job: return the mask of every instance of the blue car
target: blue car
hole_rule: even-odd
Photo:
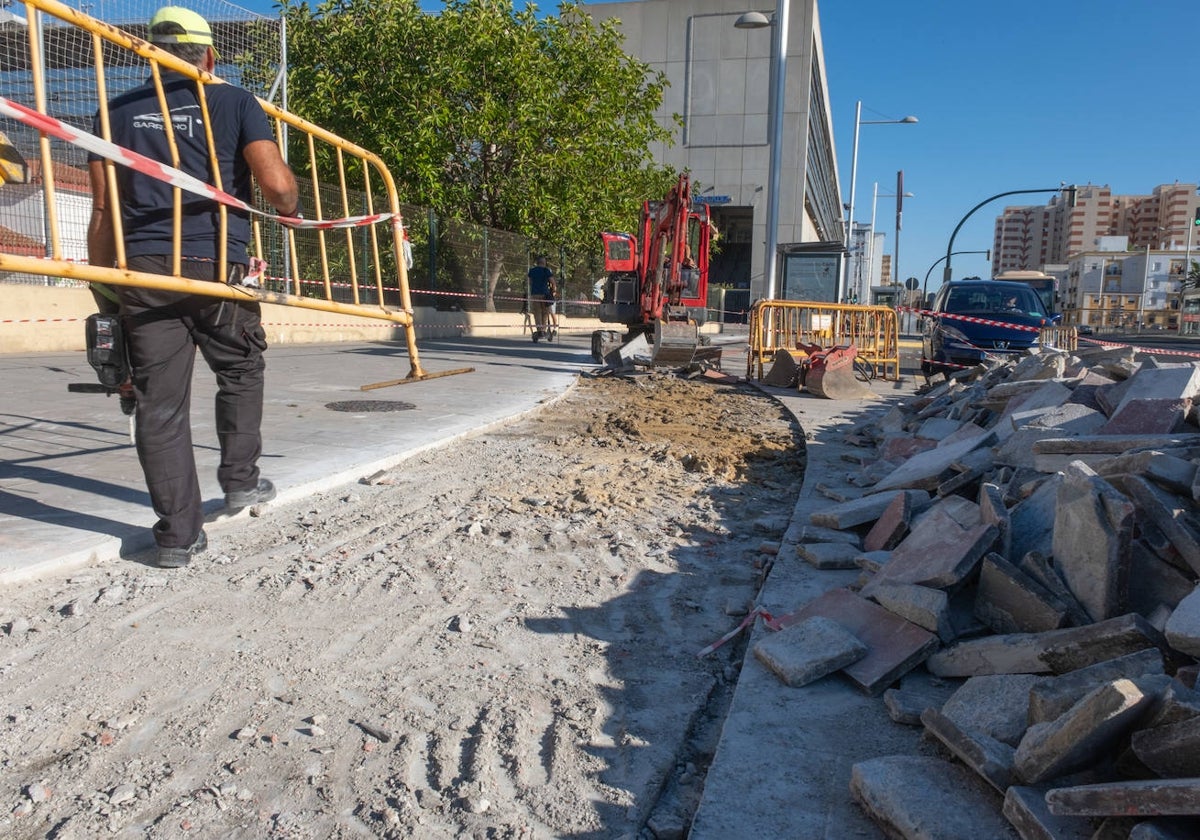
[[[944,284],[935,297],[931,310],[933,314],[922,318],[923,346],[922,371],[926,376],[939,372],[947,374],[988,361],[1019,355],[1038,345],[1040,328],[1056,322],[1059,318],[1044,312],[1040,297],[1024,283],[988,280],[963,280]]]

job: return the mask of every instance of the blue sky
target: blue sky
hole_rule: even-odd
[[[878,181],[880,194],[894,195],[897,170],[904,170],[906,198],[900,240],[899,275],[921,279],[945,252],[952,230],[973,206],[994,194],[1013,190],[1055,188],[1060,182],[1109,185],[1118,193],[1148,194],[1157,184],[1200,181],[1200,111],[1185,93],[1194,86],[1192,34],[1200,23],[1200,6],[1192,0],[1037,0],[1009,0],[1005,3],[883,0],[824,0],[818,4],[844,201],[849,199],[855,101],[863,101],[863,121],[918,117],[917,125],[864,125],[860,132],[855,219],[870,222],[873,185]],[[954,250],[990,250],[994,221],[1005,205],[1046,203],[1051,192],[1005,198],[979,209],[956,235]],[[886,232],[886,253],[894,253],[894,197],[878,201],[877,229]],[[983,254],[953,256],[954,277],[991,273]],[[275,4],[269,0],[250,0],[245,7],[270,14]],[[940,264],[930,274],[930,290],[940,284]],[[746,7],[772,8],[771,1],[755,0]],[[425,8],[441,8],[441,2],[426,0]]]
[[[958,221],[981,200],[1009,190],[1053,188],[1060,182],[1109,185],[1118,193],[1146,194],[1159,184],[1200,180],[1200,114],[1188,95],[1195,54],[1190,35],[1200,22],[1200,5],[1182,0],[1067,2],[1063,0],[1010,0],[1004,3],[901,2],[826,0],[819,5],[836,145],[844,193],[849,193],[855,102],[863,101],[863,120],[917,116],[919,124],[861,126],[855,218],[869,223],[872,186],[878,180],[881,192],[895,194],[896,170],[904,170],[906,198],[900,240],[900,274],[923,280],[931,265],[945,255],[949,237]],[[1003,198],[978,210],[956,235],[954,250],[990,250],[995,219],[1004,206],[1046,203],[1052,193]],[[989,274],[983,254],[952,257],[954,277]],[[893,252],[894,199],[880,199],[880,230],[887,231],[887,253]],[[930,275],[930,290],[941,284],[941,264]]]

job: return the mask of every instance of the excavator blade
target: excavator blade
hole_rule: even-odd
[[[655,322],[653,353],[653,362],[655,366],[685,366],[691,363],[699,343],[699,332],[696,324],[681,321],[673,322],[659,320]]]
[[[807,362],[807,370],[803,382],[804,389],[816,396],[835,400],[850,399],[873,398],[875,394],[855,377],[854,361],[858,353],[854,345],[835,347],[812,354]]]

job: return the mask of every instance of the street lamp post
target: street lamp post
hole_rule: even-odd
[[[977,204],[962,217],[954,229],[950,237],[946,253],[946,264],[943,270],[943,283],[949,283],[952,277],[951,255],[952,257],[954,239],[959,231],[968,219],[979,209],[989,203],[999,198],[1011,195],[1047,192],[1069,192],[1071,196],[1070,206],[1074,207],[1076,189],[1074,185],[1067,187],[1064,181],[1058,188],[1019,190],[1008,191],[993,195]]]
[[[856,186],[858,147],[860,125],[899,124],[915,124],[919,120],[914,116],[910,115],[898,120],[869,120],[865,121],[861,119],[862,101],[858,100],[856,104],[856,112],[852,146],[852,159],[850,193],[844,235],[844,246],[848,254],[853,222]],[[849,283],[849,260],[847,259],[844,274],[843,288],[839,290],[838,299],[842,298]]]
[[[878,197],[898,198],[898,206],[900,203],[900,198],[911,198],[916,196],[911,192],[906,192],[894,194],[878,193],[878,184],[877,181],[874,185],[872,208],[871,235],[873,241],[875,230],[877,202]],[[893,278],[898,281],[898,277],[894,274],[896,263],[894,256],[893,261]],[[873,268],[873,245],[872,243],[871,264]],[[898,241],[898,227],[896,234]],[[899,221],[899,213],[896,220]],[[893,247],[897,247],[894,242]]]
[[[934,268],[949,257],[944,255],[934,262],[927,271],[924,280],[922,290],[922,298],[921,303],[923,309],[928,299],[927,292],[928,280]],[[952,255],[969,254],[985,254],[990,261],[991,249],[987,250],[975,250],[955,251]]]
[[[770,101],[768,109],[768,128],[770,137],[766,219],[766,239],[764,267],[764,298],[775,299],[777,272],[779,209],[786,79],[787,37],[789,25],[790,0],[776,0],[776,10],[773,18],[768,18],[760,12],[748,12],[738,17],[733,26],[743,29],[757,29],[769,26],[774,26],[770,62]]]

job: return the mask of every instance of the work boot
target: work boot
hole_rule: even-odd
[[[267,502],[275,498],[277,493],[276,489],[272,482],[266,479],[260,479],[256,487],[248,490],[232,491],[225,493],[225,500],[226,508],[230,510],[238,510],[258,504]]]
[[[180,568],[188,565],[193,556],[198,556],[207,550],[207,540],[206,533],[201,529],[197,538],[191,545],[184,547],[159,547],[157,552],[156,565],[160,568]]]

